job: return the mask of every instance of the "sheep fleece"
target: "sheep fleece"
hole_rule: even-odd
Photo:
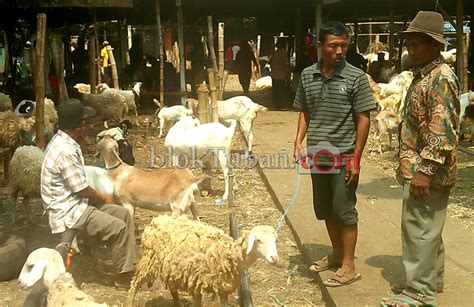
[[[191,220],[184,216],[172,217],[165,215],[159,215],[145,228],[142,238],[142,258],[138,264],[134,282],[138,280],[138,286],[146,281],[150,286],[158,278],[170,289],[187,291],[191,293],[211,293],[215,295],[219,293],[232,293],[238,285],[243,269],[243,257],[248,235],[244,235],[236,241],[221,230],[206,224]]]

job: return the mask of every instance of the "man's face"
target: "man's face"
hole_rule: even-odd
[[[348,36],[346,35],[339,36],[331,35],[326,35],[324,42],[318,42],[318,47],[320,47],[323,60],[326,65],[333,67],[338,66],[339,64],[344,58],[347,52],[348,46]]]
[[[425,38],[424,34],[416,33],[406,35],[405,47],[406,46],[409,56],[412,61],[414,67],[420,67],[424,66],[439,56],[440,49],[440,45],[435,42]]]
[[[81,145],[84,142],[85,138],[85,122],[86,121],[82,120],[79,127],[73,130],[74,131],[74,135],[73,137],[77,143]]]

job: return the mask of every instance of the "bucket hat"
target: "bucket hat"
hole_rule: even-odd
[[[423,33],[429,36],[435,40],[443,44],[449,44],[444,38],[444,23],[443,16],[439,13],[431,11],[419,11],[408,27],[406,31],[398,32],[398,35],[404,36],[410,33]]]

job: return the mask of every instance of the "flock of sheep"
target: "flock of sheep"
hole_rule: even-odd
[[[228,295],[235,290],[245,269],[259,258],[275,265],[278,261],[275,230],[270,226],[257,226],[249,232],[245,232],[238,240],[234,240],[219,229],[199,221],[195,195],[199,190],[198,185],[207,175],[194,176],[189,168],[166,168],[143,170],[125,162],[119,148],[120,141],[126,139],[131,122],[124,117],[131,114],[131,121],[136,120],[136,94],[130,96],[128,92],[101,87],[98,94],[89,94],[84,89],[77,86],[84,105],[92,106],[105,121],[112,119],[121,123],[97,134],[97,152],[105,164],[105,168],[86,165],[86,176],[90,185],[100,192],[114,195],[115,201],[128,209],[133,216],[136,207],[157,211],[172,211],[172,216],[160,215],[146,227],[141,239],[142,257],[138,264],[128,302],[131,306],[137,289],[143,282],[152,283],[159,279],[170,291],[175,302],[179,302],[178,290],[187,291],[193,296],[195,305],[199,305],[203,294],[208,293],[219,296],[222,304],[226,304]],[[215,148],[219,163],[226,179],[226,190],[222,198],[228,197],[227,174],[229,170],[229,155],[236,126],[240,124],[251,145],[253,136],[251,128],[258,111],[267,110],[243,95],[219,102],[219,119],[230,126],[219,123],[200,124],[192,115],[196,110],[193,100],[188,101],[189,109],[181,106],[165,107],[158,110],[156,114],[162,126],[167,122],[175,122],[165,136],[165,145],[170,147],[174,166],[179,163],[178,155],[190,153],[190,148],[194,148],[198,158],[207,153],[208,148]],[[40,171],[44,154],[40,149],[25,142],[21,134],[23,130],[30,135],[29,139],[34,140],[34,123],[35,103],[23,108],[24,113],[14,114],[8,96],[2,95],[0,99],[9,104],[0,116],[1,146],[8,146],[16,149],[10,162],[10,187],[12,199],[12,216],[16,222],[16,199],[23,193],[27,219],[31,222],[30,199],[40,197]],[[59,253],[53,249],[41,248],[31,253],[20,275],[20,285],[30,287],[42,278],[49,289],[48,304],[71,306],[94,306],[93,299],[76,287],[70,274],[66,272],[63,261]],[[51,128],[58,119],[52,100],[45,104],[46,114],[51,114]],[[190,219],[185,215],[189,210],[195,219]],[[55,133],[52,127],[48,139]]]

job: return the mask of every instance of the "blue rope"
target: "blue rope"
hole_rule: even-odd
[[[294,192],[287,208],[282,216],[278,221],[275,226],[275,227],[277,234],[278,234],[282,226],[286,216],[291,208],[295,205],[298,193],[299,193],[300,186],[301,180],[301,173],[298,172],[297,181],[295,189],[295,192]]]

